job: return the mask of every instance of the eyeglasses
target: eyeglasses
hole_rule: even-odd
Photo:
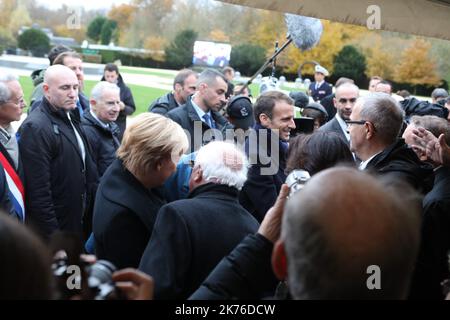
[[[22,106],[20,105],[25,105],[25,101],[24,98],[21,98],[16,101],[9,100],[5,102],[7,103],[13,103],[11,104]]]
[[[353,120],[355,121],[349,120],[345,120],[345,123],[348,125],[354,125],[352,124],[359,125],[363,125],[367,122],[369,121],[363,120]]]
[[[357,98],[352,98],[348,99],[344,98],[341,98],[337,101],[342,104],[347,104],[349,101],[352,105],[353,104],[356,102]]]
[[[377,130],[373,122],[366,120],[353,120],[355,121],[349,120],[345,120],[346,123],[349,128],[352,125],[365,125],[367,123],[371,125],[374,131],[378,131]]]

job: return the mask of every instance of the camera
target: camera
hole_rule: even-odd
[[[82,261],[76,264],[70,264],[67,256],[55,257],[52,267],[53,273],[56,279],[58,298],[63,300],[70,299],[95,300],[124,300],[125,298],[121,291],[117,289],[111,275],[116,271],[116,267],[111,262],[104,260],[99,260],[92,264]]]
[[[310,179],[310,173],[304,170],[298,169],[297,170],[293,170],[287,177],[286,179],[286,183],[290,189],[290,193],[289,195],[290,197],[298,191],[302,189],[307,181]]]

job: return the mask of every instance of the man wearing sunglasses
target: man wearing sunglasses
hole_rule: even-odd
[[[344,83],[336,89],[334,101],[334,105],[337,111],[337,112],[334,118],[319,129],[321,131],[329,131],[337,133],[349,146],[350,143],[350,136],[348,132],[347,127],[346,121],[350,120],[350,116],[352,112],[354,106],[359,95],[359,88],[355,85],[351,83]]]

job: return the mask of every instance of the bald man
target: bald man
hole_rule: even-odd
[[[46,238],[50,237],[55,231],[60,230],[74,232],[83,237],[90,233],[91,223],[91,207],[97,180],[97,173],[91,157],[91,151],[84,133],[81,128],[78,115],[76,111],[79,86],[79,82],[74,72],[66,66],[60,65],[53,65],[46,70],[43,83],[44,96],[41,107],[29,115],[20,128],[21,141],[19,146],[24,168],[27,194],[26,203],[27,215],[31,224]]]
[[[410,186],[401,181],[377,179],[369,174],[349,168],[332,168],[313,176],[300,191],[290,196],[285,205],[288,188],[284,185],[276,204],[267,214],[256,235],[248,236],[227,258],[223,259],[191,299],[255,298],[273,283],[271,268],[278,279],[286,281],[292,298],[299,299],[403,299],[407,297],[410,280],[419,246],[420,220],[420,199]]]
[[[320,128],[319,130],[325,132],[334,132],[340,136],[349,146],[350,142],[350,136],[347,130],[348,130],[346,121],[348,121],[352,112],[354,106],[359,96],[359,88],[352,83],[347,82],[339,86],[336,90],[335,97],[333,101],[335,108],[337,111],[335,117]]]

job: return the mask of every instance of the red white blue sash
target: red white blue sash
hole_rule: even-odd
[[[9,197],[17,214],[18,214],[21,221],[25,221],[25,205],[24,207],[25,199],[25,195],[24,188],[22,182],[16,172],[11,165],[4,155],[0,151],[0,161],[3,166],[8,186],[9,192]]]

